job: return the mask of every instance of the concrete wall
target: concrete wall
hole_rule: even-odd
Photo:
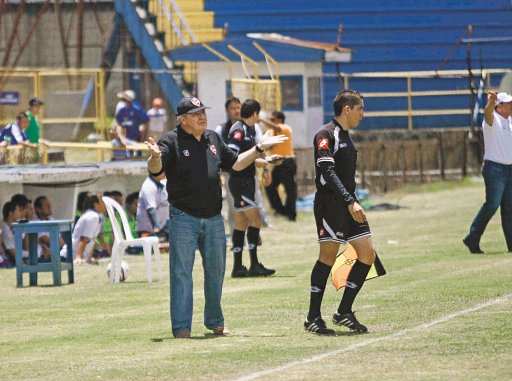
[[[83,191],[100,192],[118,190],[125,196],[133,192],[138,192],[147,175],[145,161],[135,162],[110,162],[94,164],[85,164],[80,166],[52,167],[44,167],[33,165],[5,168],[0,174],[0,205],[5,204],[15,193],[22,193],[32,200],[44,194],[52,203],[53,215],[56,219],[73,219],[78,194]]]
[[[54,6],[52,4],[41,18],[27,46],[18,61],[17,66],[28,67],[65,67],[57,19]],[[100,3],[94,4],[86,3],[84,7],[83,26],[83,67],[98,67],[104,43],[109,31],[115,13],[113,3]],[[77,60],[77,46],[76,4],[62,4],[62,21],[67,40],[67,45],[68,56],[71,67],[75,67]],[[27,3],[18,30],[18,36],[15,40],[10,56],[9,63],[13,63],[14,59],[20,51],[21,45],[28,33],[29,27],[35,23],[43,4],[33,4]],[[5,45],[12,31],[18,4],[5,4],[1,21],[0,38],[3,48],[0,52],[0,62],[4,59]]]

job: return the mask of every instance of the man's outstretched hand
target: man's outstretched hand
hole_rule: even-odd
[[[270,136],[266,135],[268,136],[263,136],[260,142],[259,143],[260,148],[264,150],[266,150],[277,144],[283,143],[285,141],[289,138],[284,135]]]
[[[160,149],[157,144],[152,137],[150,137],[144,142],[148,148],[149,149],[151,158],[159,158],[161,157],[161,153]]]

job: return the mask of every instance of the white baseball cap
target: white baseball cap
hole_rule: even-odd
[[[501,92],[497,94],[496,106],[502,103],[508,103],[512,102],[512,95],[510,95],[505,92]]]
[[[135,92],[132,90],[126,90],[117,93],[117,97],[120,99],[124,99],[130,102],[132,102],[135,98]]]

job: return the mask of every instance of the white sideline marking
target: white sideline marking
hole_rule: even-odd
[[[405,335],[413,332],[422,330],[448,321],[473,312],[481,310],[494,305],[509,301],[512,297],[512,293],[510,293],[505,295],[463,310],[452,313],[427,323],[422,324],[414,327],[405,329],[386,336],[364,340],[346,347],[307,358],[300,361],[296,361],[273,368],[249,374],[237,379],[239,381],[247,381],[252,380],[286,370],[290,368],[322,360],[328,357],[351,351],[363,347]]]

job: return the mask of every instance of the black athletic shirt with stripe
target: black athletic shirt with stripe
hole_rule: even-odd
[[[356,201],[355,192],[356,184],[355,179],[357,155],[357,151],[348,132],[342,129],[339,123],[333,119],[329,124],[323,125],[314,138],[314,148],[316,176],[315,180],[317,191],[320,195],[324,192],[337,193],[347,206]]]
[[[238,121],[230,128],[228,139],[228,147],[233,150],[238,154],[240,154],[247,151],[256,145],[256,132],[255,128],[247,125],[242,121]],[[238,177],[248,177],[250,178],[255,176],[256,172],[254,163],[253,163],[241,171],[231,171],[231,176]]]

